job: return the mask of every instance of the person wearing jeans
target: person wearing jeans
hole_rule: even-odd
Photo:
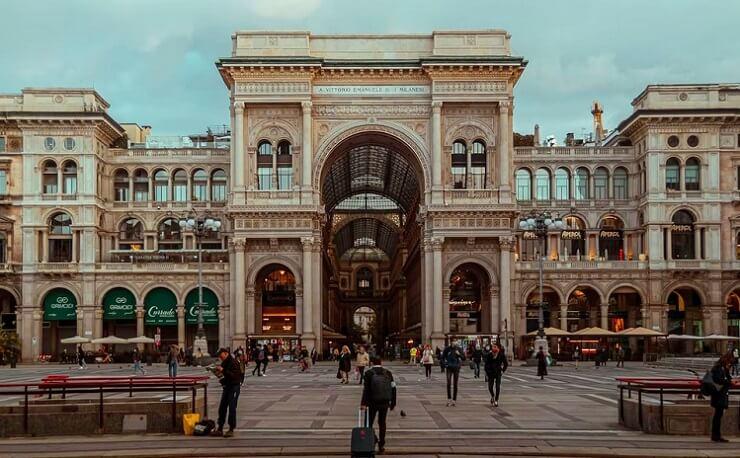
[[[508,362],[502,349],[495,343],[491,349],[487,348],[487,350],[484,354],[484,369],[486,373],[489,392],[491,396],[491,404],[497,407],[500,393],[502,375],[508,369]]]
[[[444,361],[444,365],[446,370],[447,390],[447,406],[455,406],[458,388],[459,374],[462,362],[465,358],[464,353],[457,344],[457,341],[453,339],[448,347],[446,347],[442,354],[441,360]]]
[[[178,361],[179,352],[176,345],[171,345],[170,350],[168,354],[167,360],[168,366],[168,374],[170,378],[177,377]]]
[[[218,353],[221,364],[215,369],[220,376],[220,382],[223,388],[218,410],[217,429],[213,431],[212,435],[227,437],[233,436],[236,425],[236,411],[243,374],[238,363],[226,348],[221,348]],[[226,421],[227,410],[229,430],[224,433],[223,428]]]

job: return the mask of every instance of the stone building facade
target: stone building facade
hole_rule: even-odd
[[[514,87],[526,68],[526,60],[511,55],[509,34],[495,30],[388,36],[318,36],[303,32],[238,32],[232,36],[232,53],[215,64],[230,94],[230,129],[222,135],[191,136],[176,142],[155,141],[147,127],[118,123],[107,114],[108,104],[95,90],[31,89],[0,97],[0,299],[4,324],[15,327],[22,337],[24,360],[60,352],[59,339],[75,335],[87,337],[149,335],[163,342],[191,346],[197,322],[197,239],[179,227],[179,220],[193,214],[221,220],[221,230],[202,239],[205,330],[211,346],[237,346],[264,340],[291,349],[298,345],[321,348],[352,338],[353,312],[365,306],[375,312],[377,338],[387,343],[428,342],[439,347],[450,337],[487,340],[499,336],[515,351],[525,346],[525,334],[536,327],[539,242],[517,228],[520,215],[535,209],[558,213],[570,227],[547,235],[545,270],[546,325],[572,330],[594,325],[615,330],[642,325],[666,332],[703,335],[738,331],[740,158],[740,87],[736,85],[651,85],[633,101],[634,112],[611,133],[589,145],[561,147],[521,146],[513,144]]]

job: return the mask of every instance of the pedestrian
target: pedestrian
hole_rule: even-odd
[[[253,370],[252,375],[254,376],[256,371],[257,376],[263,376],[262,371],[262,366],[263,362],[266,357],[264,348],[261,344],[257,344],[253,353],[253,359],[255,362],[255,367]]]
[[[145,371],[142,366],[141,361],[141,355],[138,349],[138,348],[134,347],[132,355],[133,365],[133,371],[135,376],[137,372],[141,372],[142,375],[145,375]]]
[[[309,354],[307,349],[304,345],[303,347],[299,347],[299,360],[301,367],[301,371],[304,372],[308,369],[309,365],[308,360],[309,362]]]
[[[239,367],[241,378],[240,382],[240,386],[243,386],[246,374],[246,370],[248,359],[243,347],[240,346],[234,353],[234,357]]]
[[[85,352],[82,347],[82,345],[78,345],[77,350],[77,356],[79,367],[80,370],[87,369],[87,364],[85,358]]]
[[[266,377],[266,371],[272,352],[272,346],[268,344],[266,344],[263,348],[264,356],[262,360],[262,375]]]
[[[317,361],[318,355],[318,353],[314,346],[311,351],[311,359],[312,365],[315,365]]]
[[[579,366],[579,362],[581,358],[581,354],[579,346],[576,346],[574,352],[573,357],[575,361],[575,366],[576,370],[577,370]]]
[[[178,361],[179,354],[177,346],[173,344],[170,347],[167,358],[168,370],[168,375],[172,378],[177,377]]]
[[[366,351],[364,346],[360,346],[356,358],[356,366],[358,373],[359,384],[363,383],[364,372],[366,368],[370,363],[369,355]]]
[[[376,415],[378,419],[379,436],[377,440],[379,453],[383,453],[385,448],[386,422],[388,409],[394,410],[396,403],[396,385],[392,373],[388,370],[382,367],[381,357],[374,356],[370,359],[372,366],[363,377],[363,390],[361,404],[361,409],[369,411],[369,426],[373,427]]]
[[[616,367],[620,367],[624,368],[625,351],[623,346],[619,345],[618,344],[616,351],[616,358],[617,362]]]
[[[537,354],[536,353],[537,365],[537,376],[540,376],[541,380],[544,380],[544,378],[547,374],[547,356],[544,351],[541,345]]]
[[[460,369],[462,362],[465,358],[463,350],[458,345],[456,339],[452,339],[450,345],[446,347],[442,354],[441,360],[444,360],[444,365],[446,372],[447,406],[455,406],[457,394]]]
[[[479,379],[480,377],[480,370],[483,352],[477,343],[474,343],[472,348],[471,355],[474,366],[474,378]]]
[[[735,347],[732,352],[732,375],[736,376],[740,376],[740,350],[736,347]]]
[[[236,426],[236,414],[237,404],[240,393],[240,388],[244,378],[244,373],[241,369],[240,365],[226,348],[220,348],[218,354],[221,364],[215,368],[223,389],[218,411],[217,428],[211,434],[217,436],[232,437]],[[228,412],[228,421],[229,429],[225,433],[223,430],[226,420],[227,410]]]
[[[445,372],[444,360],[442,358],[442,350],[438,347],[436,347],[435,352],[435,354],[440,366],[441,373]]]
[[[710,372],[712,380],[716,386],[716,389],[712,391],[710,404],[714,409],[714,414],[712,420],[712,425],[711,440],[715,442],[729,442],[721,436],[721,424],[723,413],[729,406],[729,397],[728,393],[732,383],[732,379],[730,373],[730,369],[733,359],[733,354],[728,352],[724,355],[715,363]]]
[[[351,370],[351,354],[349,349],[347,345],[343,345],[341,353],[338,357],[338,378],[342,378],[340,383],[345,384],[349,384],[349,373]]]
[[[340,355],[338,347],[335,347],[332,352],[332,356],[334,361],[338,361]]]
[[[410,350],[410,355],[409,364],[416,364],[417,351],[416,347],[412,347]]]
[[[484,360],[484,368],[488,385],[488,389],[491,396],[491,404],[497,407],[501,388],[501,381],[503,373],[508,369],[508,362],[504,351],[497,343],[492,346],[486,349]]]
[[[430,380],[431,378],[432,367],[434,363],[434,356],[430,345],[426,344],[422,353],[422,357],[421,361],[425,368],[425,375],[427,380]]]

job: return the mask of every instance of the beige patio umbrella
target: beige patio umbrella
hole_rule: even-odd
[[[154,343],[155,339],[145,336],[140,336],[136,337],[127,339],[127,342],[133,344],[141,344]]]
[[[584,336],[603,337],[616,336],[617,334],[611,331],[598,327],[589,327],[579,330],[571,335],[578,336]]]
[[[660,337],[666,335],[661,332],[646,328],[642,327],[637,327],[633,328],[629,328],[617,333],[619,336],[634,337]]]
[[[546,327],[548,328],[544,328],[545,335],[548,337],[555,337],[568,336],[573,335],[569,332],[558,328],[550,327]],[[527,334],[529,336],[535,336],[538,334],[538,330],[535,330]]]
[[[127,344],[129,343],[127,339],[120,338],[115,336],[109,336],[101,338],[91,340],[93,344],[106,344],[110,345],[121,344]]]
[[[83,337],[79,336],[76,336],[72,337],[66,338],[59,340],[63,344],[85,344],[90,342],[90,339],[88,338]]]

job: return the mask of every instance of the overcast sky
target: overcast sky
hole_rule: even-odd
[[[110,113],[119,121],[153,125],[155,135],[171,135],[201,132],[208,126],[228,121],[227,92],[213,64],[218,58],[230,55],[230,35],[237,29],[309,30],[315,33],[428,33],[432,30],[502,28],[511,32],[513,53],[530,61],[515,91],[515,131],[529,133],[536,122],[540,124],[543,136],[554,133],[561,142],[566,132],[591,131],[590,103],[597,98],[604,105],[606,128],[612,128],[631,111],[630,101],[649,83],[740,82],[740,1],[644,0],[441,1],[369,0],[1,0],[0,50],[0,93],[14,93],[25,87],[95,87],[111,104]]]

